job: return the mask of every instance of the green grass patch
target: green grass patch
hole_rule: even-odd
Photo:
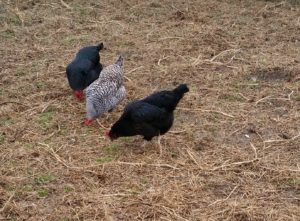
[[[219,122],[221,118],[220,114],[216,113],[212,113],[210,114],[212,115],[208,116],[208,120],[211,122],[215,123],[219,123]]]
[[[45,112],[40,114],[38,120],[39,125],[44,129],[48,129],[53,118],[54,112],[48,111],[50,112]]]
[[[93,127],[82,127],[81,130],[82,134],[85,134],[94,133],[94,129],[95,130]],[[95,122],[92,123],[95,124]]]
[[[120,137],[119,139],[123,141],[125,141],[129,142],[133,140],[135,138],[131,137]]]
[[[265,66],[269,63],[267,59],[266,58],[262,58],[259,60],[260,64],[261,64]]]
[[[70,44],[75,43],[81,40],[88,40],[89,38],[89,36],[87,35],[82,35],[78,36],[69,36],[63,39],[63,43],[65,43]]]
[[[3,144],[5,140],[5,135],[1,133],[0,136],[0,144]]]
[[[49,190],[44,188],[40,188],[42,189],[38,189],[37,192],[38,196],[42,198],[45,198],[49,196]]]
[[[241,102],[245,100],[245,99],[238,95],[229,94],[226,94],[219,96],[219,99],[225,100],[231,102]]]
[[[34,148],[34,144],[30,143],[25,143],[24,146],[26,149],[33,149]]]
[[[64,192],[67,193],[74,191],[74,188],[69,186],[64,186]]]
[[[300,93],[296,95],[296,101],[300,101]]]
[[[212,133],[215,133],[217,130],[217,128],[213,126],[209,127],[207,127],[206,130]]]
[[[8,118],[9,119],[1,119],[0,122],[0,126],[8,126],[14,124],[14,121],[13,120]]]
[[[27,75],[26,74],[26,73],[23,69],[19,69],[15,72],[15,76],[20,77]]]
[[[14,16],[10,18],[10,23],[16,26],[21,26],[22,24],[22,22],[18,16]]]
[[[33,190],[33,186],[31,185],[26,185],[23,187],[23,191],[28,192],[34,191]]]
[[[134,190],[130,190],[127,192],[133,195],[137,195],[141,193],[140,191]]]
[[[124,48],[130,47],[134,47],[135,46],[135,42],[131,41],[126,41],[128,42],[124,42],[121,46],[122,47],[126,47]]]
[[[67,218],[63,218],[59,219],[59,221],[71,221],[71,219]]]
[[[80,17],[85,17],[89,15],[90,10],[87,10],[89,9],[84,7],[80,4],[73,4],[73,6],[72,6],[74,11],[75,11],[77,15],[80,15]]]
[[[15,191],[16,191],[16,187],[14,186],[7,186],[9,187],[5,188],[5,190],[10,192]]]
[[[44,83],[46,82],[42,82],[40,81],[35,83],[36,88],[41,89],[45,88],[48,86]]]
[[[55,178],[53,176],[49,175],[42,175],[35,177],[34,180],[35,183],[41,185],[41,184],[45,184],[50,182],[54,180]]]
[[[300,179],[298,178],[299,179],[295,178],[291,178],[293,179],[289,179],[288,182],[289,185],[295,187],[300,187]]]
[[[111,156],[113,156],[117,154],[119,150],[119,146],[116,144],[112,144],[104,148],[105,153]]]
[[[300,4],[300,0],[288,0],[289,3],[294,6],[299,6]]]
[[[196,93],[198,91],[198,87],[195,85],[190,85],[189,88],[190,92]]]
[[[100,164],[106,163],[110,162],[114,160],[114,158],[110,156],[102,156],[104,157],[100,157],[96,159],[96,162]]]
[[[155,2],[151,2],[149,5],[150,7],[155,8],[160,8],[163,6],[160,4]]]
[[[15,32],[13,30],[9,30],[9,29],[5,31],[0,33],[0,37],[1,36],[8,39],[10,38],[14,38],[15,36]]]

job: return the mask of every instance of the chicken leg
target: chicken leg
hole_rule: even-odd
[[[148,143],[147,139],[146,141],[145,139],[143,143],[141,146],[142,148],[146,147],[146,146]]]
[[[158,141],[157,139],[158,143],[159,151],[160,151],[160,155],[159,155],[161,158],[162,154],[162,150],[161,139],[161,135],[158,135]]]

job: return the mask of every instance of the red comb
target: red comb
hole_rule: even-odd
[[[104,133],[105,136],[108,137],[109,137],[109,130],[106,130]]]

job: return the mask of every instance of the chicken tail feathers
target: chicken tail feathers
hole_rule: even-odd
[[[121,54],[115,63],[121,67],[123,66],[123,61],[124,59],[122,55]]]
[[[104,44],[102,42],[96,46],[98,51],[102,50],[104,48]]]
[[[174,89],[174,92],[179,95],[181,96],[185,93],[189,91],[189,89],[186,84],[180,84],[179,86]]]

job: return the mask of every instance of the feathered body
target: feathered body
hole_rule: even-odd
[[[100,45],[95,46],[91,46],[85,47],[79,50],[74,59],[67,67],[66,71],[68,80],[70,86],[74,91],[75,95],[79,99],[83,97],[83,90],[99,77],[99,75],[102,69],[102,65],[100,62],[100,57],[99,52],[103,47],[103,43],[98,44]]]
[[[130,103],[125,107],[124,112],[120,118],[112,127],[108,134],[111,140],[124,136],[129,136],[142,135],[145,140],[149,141],[155,136],[162,135],[169,131],[173,124],[174,119],[174,115],[173,113],[177,105],[185,93],[189,91],[189,90],[186,84],[181,84],[173,90],[167,90],[161,91],[154,93],[147,97],[141,100],[134,101]]]
[[[123,82],[123,76],[124,72],[123,67],[123,58],[124,57],[120,56],[117,61],[113,64],[106,67],[102,70],[100,75],[98,79],[91,84],[86,90],[86,124],[91,124],[92,120],[98,117],[102,114],[113,109],[114,107],[124,99],[126,95],[126,91]]]

